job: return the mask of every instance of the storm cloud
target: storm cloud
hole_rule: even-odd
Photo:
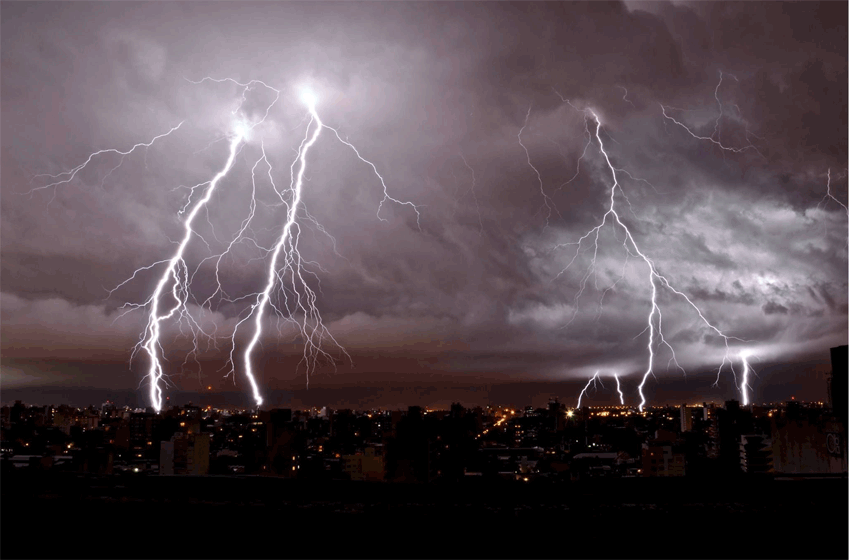
[[[688,296],[710,321],[767,362],[793,364],[847,342],[847,13],[846,3],[531,2],[89,3],[16,2],[2,4],[2,185],[0,248],[3,377],[37,385],[38,375],[16,376],[14,360],[128,362],[146,322],[145,310],[122,307],[148,298],[162,268],[145,270],[113,292],[138,269],[168,258],[183,230],[181,214],[192,186],[208,181],[223,166],[235,109],[257,116],[274,96],[262,86],[246,92],[230,83],[196,82],[205,77],[264,81],[283,92],[266,120],[245,143],[202,220],[186,257],[194,276],[194,313],[216,339],[206,340],[185,369],[180,363],[192,346],[175,323],[165,333],[172,369],[196,385],[198,365],[224,359],[232,330],[249,306],[244,300],[199,306],[215,290],[213,266],[203,258],[222,251],[249,213],[253,168],[263,148],[272,167],[256,167],[257,215],[251,233],[259,246],[273,245],[285,215],[270,180],[288,185],[290,166],[306,129],[305,111],[296,92],[306,82],[317,92],[319,114],[377,167],[394,198],[418,205],[420,221],[411,207],[384,202],[380,181],[352,151],[325,132],[309,155],[304,207],[324,229],[302,219],[301,251],[315,275],[311,280],[326,327],[376,385],[428,371],[463,384],[521,380],[584,380],[596,370],[618,372],[633,386],[647,366],[648,266],[624,247],[624,232],[608,219],[595,253],[590,243],[576,244],[608,210],[612,177],[584,109],[600,116],[602,140],[621,181],[617,210],[642,250],[675,288]],[[662,328],[689,376],[716,371],[726,348],[683,298],[661,288]],[[262,347],[263,362],[279,358],[293,369],[261,368],[261,384],[303,386],[298,335],[272,317]],[[265,278],[266,256],[255,246],[243,242],[222,262],[221,283],[232,300],[256,291]],[[69,183],[33,192],[103,148],[127,150],[181,124],[179,130],[123,158],[113,153],[99,155]],[[661,349],[658,383],[682,383],[674,368],[663,376],[670,353]],[[746,151],[724,150],[664,118],[662,105],[696,134]],[[137,355],[126,385],[140,381],[145,361]],[[203,382],[218,382],[216,368],[203,367]],[[115,386],[104,374],[91,385]]]

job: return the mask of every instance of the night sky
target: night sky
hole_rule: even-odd
[[[536,402],[557,395],[570,403],[597,369],[605,382],[588,402],[615,402],[612,374],[618,373],[628,404],[638,404],[637,386],[647,367],[652,288],[647,267],[612,221],[577,245],[603,218],[611,203],[612,174],[601,151],[590,110],[601,120],[599,136],[617,172],[616,210],[638,246],[666,279],[732,340],[728,345],[737,370],[741,351],[753,354],[752,400],[825,399],[830,347],[848,343],[847,5],[843,2],[409,3],[261,3],[3,2],[2,7],[2,221],[0,225],[3,398],[44,393],[61,403],[61,391],[138,391],[140,404],[147,404],[146,354],[130,355],[146,326],[149,309],[122,310],[124,302],[145,303],[164,268],[145,269],[110,295],[134,271],[170,257],[182,234],[189,187],[208,181],[224,166],[236,116],[257,120],[274,99],[274,91],[201,79],[261,80],[282,92],[265,121],[251,132],[199,221],[185,258],[193,277],[190,312],[217,343],[202,339],[196,354],[176,321],[164,322],[162,344],[173,386],[170,390],[250,393],[241,366],[225,380],[231,333],[265,280],[269,257],[257,247],[274,245],[286,214],[269,180],[285,187],[309,117],[298,93],[306,86],[316,94],[318,114],[378,168],[392,197],[418,206],[383,203],[382,185],[370,167],[325,129],[307,159],[299,244],[326,328],[352,358],[353,367],[330,340],[324,347],[338,364],[322,363],[309,379],[300,363],[303,344],[289,325],[270,316],[255,361],[261,391],[384,405],[433,404],[457,399],[469,405],[514,397]],[[655,331],[655,369],[644,390],[652,402],[740,398],[728,361],[713,388],[726,348],[687,301],[655,281],[664,345]],[[215,297],[205,310],[199,306],[215,291],[215,267],[206,257],[223,252],[249,213],[254,167],[257,204],[250,236],[221,261],[220,283],[235,304]],[[129,150],[181,124],[178,130],[127,156],[100,154],[66,184],[44,189],[50,175],[72,170],[99,149]],[[252,330],[237,335],[237,352],[243,349]],[[686,375],[671,362],[671,346]],[[269,164],[255,166],[264,148]]]

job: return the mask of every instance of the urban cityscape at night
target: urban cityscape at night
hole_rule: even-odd
[[[828,1],[591,0],[587,1],[258,1],[120,2],[15,0],[0,5],[0,558],[40,558],[850,558],[848,448],[850,253],[848,181],[848,2]]]
[[[657,515],[688,515],[692,521],[712,527],[725,525],[716,516],[737,516],[755,526],[784,512],[769,509],[785,507],[825,507],[823,499],[843,501],[847,488],[847,346],[832,348],[833,374],[828,381],[828,401],[765,403],[687,403],[651,406],[642,411],[623,405],[571,407],[554,399],[544,408],[493,405],[468,409],[456,403],[446,411],[411,405],[406,410],[264,409],[221,409],[187,402],[160,412],[116,406],[111,402],[79,409],[65,405],[30,406],[19,401],[2,407],[3,507],[8,514],[4,529],[43,511],[77,509],[81,497],[104,512],[124,511],[129,520],[152,514],[165,505],[184,507],[205,519],[227,505],[247,508],[249,517],[262,516],[264,527],[280,523],[289,528],[324,511],[323,523],[347,523],[352,517],[365,534],[341,529],[338,538],[353,539],[337,546],[324,543],[321,556],[361,556],[347,548],[369,536],[370,523],[387,530],[408,530],[389,515],[423,517],[421,528],[445,533],[449,522],[476,527],[492,517],[507,517],[507,526],[540,530],[565,515],[573,530],[586,527],[568,514],[579,502],[598,524],[602,515],[648,516],[668,531],[674,521]],[[809,545],[782,545],[794,557],[839,557],[846,552],[846,539],[837,539],[806,556]],[[463,557],[496,551],[490,539],[469,539],[453,544],[452,553]],[[527,538],[496,538],[503,553],[522,558]],[[176,556],[207,556],[213,548],[192,544],[172,546]],[[846,531],[846,513],[839,508],[817,526]],[[427,544],[397,556],[440,556],[447,553],[443,542],[435,548]],[[739,544],[742,558],[756,556],[773,548],[759,541]],[[609,545],[603,556],[644,557],[629,546]],[[65,545],[43,544],[36,557],[64,557]],[[24,555],[30,545],[3,542],[13,556]],[[93,521],[86,516],[62,524],[80,530]],[[707,546],[692,557],[717,557],[717,548]],[[217,543],[216,550],[235,557],[237,549]],[[133,556],[154,556],[156,549],[143,546]],[[118,546],[119,531],[101,541]],[[625,535],[645,526],[634,518]],[[297,555],[308,555],[309,546],[297,545]],[[427,520],[435,507],[442,522]],[[188,528],[197,521],[178,516]],[[582,556],[592,549],[578,543]]]

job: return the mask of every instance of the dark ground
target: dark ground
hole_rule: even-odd
[[[88,477],[81,475],[5,471],[2,482],[2,519],[0,545],[1,558],[434,558],[848,558],[848,479],[704,481],[684,479],[611,479],[568,484],[490,484],[477,481],[455,486],[366,483],[317,483],[257,477]]]

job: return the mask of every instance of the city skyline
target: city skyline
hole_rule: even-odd
[[[88,4],[3,4],[2,276],[0,366],[5,401],[24,394],[129,392],[139,386],[139,404],[151,405],[146,378],[152,361],[136,344],[163,349],[164,397],[196,392],[206,399],[237,392],[251,398],[250,364],[266,404],[341,399],[381,402],[501,400],[503,392],[570,403],[598,370],[604,384],[587,401],[614,402],[613,374],[617,374],[628,404],[638,406],[644,378],[647,404],[742,399],[742,359],[753,367],[747,397],[755,401],[824,400],[830,348],[847,343],[847,5],[842,3],[596,3]],[[314,290],[330,360],[310,375],[301,360],[313,341],[268,314],[254,354],[246,322],[268,274],[268,247],[275,245],[290,207],[300,229],[300,253],[310,277],[294,290]],[[185,322],[163,322],[162,340],[149,337],[149,299],[182,235],[202,191],[212,198],[184,259],[193,284]],[[277,182],[288,183],[291,168],[304,174],[303,206],[276,196]],[[240,234],[255,205],[250,240]],[[239,239],[219,269],[210,264]],[[307,157],[302,141],[321,129]]]

